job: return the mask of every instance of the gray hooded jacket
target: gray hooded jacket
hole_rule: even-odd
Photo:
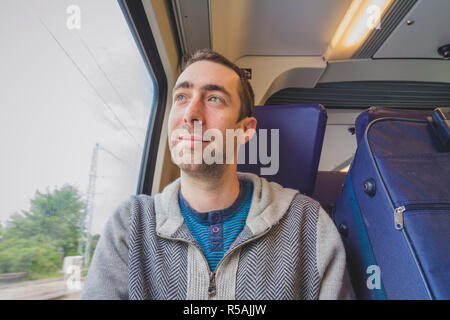
[[[258,299],[263,300],[286,299],[348,299],[354,296],[346,273],[344,248],[339,235],[331,219],[318,203],[295,190],[286,188],[250,173],[238,173],[239,180],[252,182],[254,186],[252,202],[245,227],[218,264],[215,272],[211,272],[206,259],[183,219],[178,202],[179,179],[167,186],[163,192],[152,197],[145,195],[133,196],[119,207],[107,223],[103,235],[98,243],[82,294],[82,299]]]

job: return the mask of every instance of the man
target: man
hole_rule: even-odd
[[[253,92],[247,80],[242,76],[239,68],[220,55],[210,50],[200,50],[190,59],[174,87],[172,99],[173,103],[169,118],[169,143],[173,160],[181,169],[181,177],[166,187],[163,192],[152,197],[145,195],[133,196],[121,206],[110,219],[96,249],[82,295],[84,299],[341,299],[351,298],[352,292],[346,274],[344,249],[339,236],[331,220],[318,203],[294,190],[288,189],[252,174],[238,173],[236,161],[239,144],[247,142],[256,129],[257,121],[252,115],[254,106]],[[228,135],[230,131],[241,134]]]

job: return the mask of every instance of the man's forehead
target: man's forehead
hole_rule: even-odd
[[[203,61],[198,61],[188,66],[181,74],[177,80],[175,87],[176,87],[182,84],[182,87],[187,88],[203,87],[207,84],[215,84],[230,88],[236,87],[238,85],[239,77],[232,69],[218,63],[202,60]]]

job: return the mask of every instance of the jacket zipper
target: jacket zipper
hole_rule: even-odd
[[[160,235],[157,236],[161,236],[160,237],[168,240],[179,241],[186,243],[193,246],[197,249],[198,249],[208,269],[209,275],[209,280],[208,293],[209,297],[211,297],[215,296],[216,292],[215,272],[212,272],[209,266],[209,264],[202,250],[199,246],[194,243],[184,239],[180,238],[171,238]]]
[[[192,245],[199,250],[202,257],[205,262],[209,272],[209,279],[208,294],[210,298],[216,295],[216,273],[219,267],[228,255],[229,255],[237,249],[250,242],[256,240],[260,238],[266,234],[271,230],[271,226],[269,228],[259,235],[251,238],[241,243],[225,254],[219,262],[216,267],[216,271],[212,272],[209,266],[209,264],[202,250],[199,246],[194,243],[184,239],[180,238],[172,238],[163,236],[160,234],[156,234],[161,238],[168,240],[180,241]]]
[[[202,250],[199,246],[194,243],[189,241],[182,238],[172,238],[164,236],[160,234],[157,234],[158,237],[168,240],[176,241],[180,241],[189,244],[187,245],[191,245],[198,249],[208,269],[210,277],[210,284],[209,288],[211,288],[211,284],[214,283],[214,291],[215,289],[215,278],[212,274],[214,273],[210,270],[209,265],[209,264]]]
[[[209,293],[210,297],[214,296],[216,293],[216,284],[215,279],[216,273],[220,266],[227,256],[228,256],[233,252],[244,245],[260,238],[266,234],[271,230],[271,227],[270,227],[262,233],[255,237],[250,238],[236,246],[232,250],[227,252],[222,258],[217,265],[215,271],[210,273],[210,280]]]
[[[405,211],[418,210],[445,210],[449,209],[450,211],[450,203],[438,203],[436,204],[411,204],[403,206],[400,206],[394,209],[394,217],[395,229],[400,230],[404,229],[404,220],[403,215]]]
[[[216,292],[216,288],[215,273],[210,271],[210,280],[208,289],[208,293],[209,297],[211,297],[215,296]]]

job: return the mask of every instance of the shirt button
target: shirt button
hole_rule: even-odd
[[[218,233],[220,231],[219,227],[215,226],[212,228],[213,233]]]
[[[217,222],[219,219],[219,217],[217,213],[213,213],[215,214],[212,214],[211,218],[212,222]]]

